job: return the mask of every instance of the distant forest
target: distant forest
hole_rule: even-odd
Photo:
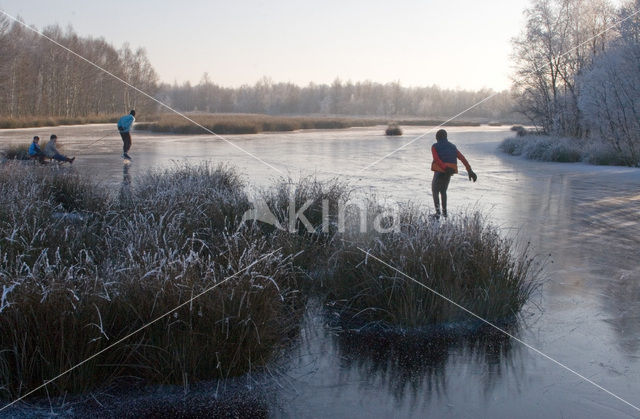
[[[331,85],[311,83],[303,87],[290,83],[276,83],[265,77],[254,85],[246,85],[236,88],[219,87],[205,74],[200,82],[194,86],[189,83],[169,85],[164,84],[159,87],[158,97],[180,111],[200,111],[218,113],[261,113],[274,115],[291,114],[307,115],[316,114],[359,116],[383,116],[450,117],[470,107],[496,92],[489,90],[472,91],[443,89],[436,86],[426,87],[404,87],[398,82],[382,84],[369,81],[361,82],[342,81],[337,78]],[[510,94],[506,91],[495,94],[496,96],[465,113],[464,118],[504,119],[512,118],[513,102]]]
[[[81,37],[70,27],[63,29],[54,24],[43,29],[44,34],[150,95],[183,112],[198,111],[217,113],[259,113],[277,115],[304,115],[315,114],[361,116],[380,116],[451,117],[495,92],[488,90],[473,91],[442,89],[436,86],[426,87],[404,87],[398,82],[385,83],[341,81],[337,79],[331,84],[309,84],[303,87],[290,83],[275,83],[266,77],[253,84],[234,88],[219,86],[205,73],[199,84],[159,84],[157,74],[142,48],[134,51],[127,45],[117,49],[102,38]],[[6,118],[51,117],[82,117],[92,115],[115,115],[136,107],[144,115],[162,110],[157,104],[105,73],[17,23],[0,16],[0,115]],[[510,119],[513,107],[511,95],[505,91],[466,113],[464,118],[481,118],[489,120]]]

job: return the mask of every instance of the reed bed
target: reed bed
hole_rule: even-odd
[[[13,118],[8,118],[6,117],[0,118],[0,129],[11,129],[35,127],[45,127],[50,126],[73,125],[92,124],[101,123],[115,123],[121,115],[90,115],[88,116],[72,116],[68,117],[62,116],[37,116]]]
[[[362,126],[371,126],[380,124],[381,120],[369,118],[319,117],[293,116],[277,116],[258,114],[189,114],[189,117],[201,125],[218,134],[253,134],[268,131],[274,131],[283,132],[304,129],[337,129]],[[177,115],[171,114],[163,114],[154,122],[136,124],[136,129],[157,132],[168,132],[180,134],[209,134],[206,130]]]
[[[279,116],[259,114],[203,114],[197,113],[187,115],[199,124],[218,134],[253,134],[270,131],[284,132],[305,129],[341,129],[353,127],[363,127],[387,124],[387,119],[377,118],[352,117],[308,116]],[[177,115],[171,114],[161,114],[155,122],[136,123],[136,129],[157,132],[165,132],[180,134],[208,134],[208,131]],[[420,125],[438,125],[444,122],[440,120],[412,119],[403,119],[396,122],[400,124],[419,126]],[[479,123],[460,121],[451,121],[444,124],[448,126],[479,126]]]

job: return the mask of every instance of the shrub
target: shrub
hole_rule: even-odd
[[[620,166],[637,166],[640,162],[633,162],[630,157],[614,149],[611,145],[602,143],[595,143],[589,145],[586,149],[586,155],[585,160],[590,163],[597,165]]]
[[[523,142],[520,138],[505,138],[499,146],[500,150],[508,154],[517,156],[522,154]]]

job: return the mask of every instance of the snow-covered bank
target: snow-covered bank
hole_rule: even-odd
[[[521,155],[532,160],[555,162],[585,162],[596,165],[617,166],[637,166],[639,162],[634,162],[631,157],[622,154],[609,145],[592,141],[564,137],[541,135],[526,135],[507,138],[499,145],[499,149],[508,154],[517,156]]]

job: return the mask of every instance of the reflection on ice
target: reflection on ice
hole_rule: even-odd
[[[337,334],[333,338],[340,359],[342,369],[356,371],[361,380],[362,385],[375,385],[386,389],[393,397],[396,403],[401,403],[406,397],[412,405],[417,400],[425,401],[435,396],[441,398],[446,397],[448,392],[447,368],[449,363],[459,363],[483,365],[482,385],[477,389],[489,397],[502,376],[503,369],[510,368],[513,372],[518,370],[514,365],[514,352],[521,350],[520,346],[513,346],[514,342],[505,335],[487,326],[480,327],[467,335],[410,335],[388,332],[379,334],[347,332]]]

